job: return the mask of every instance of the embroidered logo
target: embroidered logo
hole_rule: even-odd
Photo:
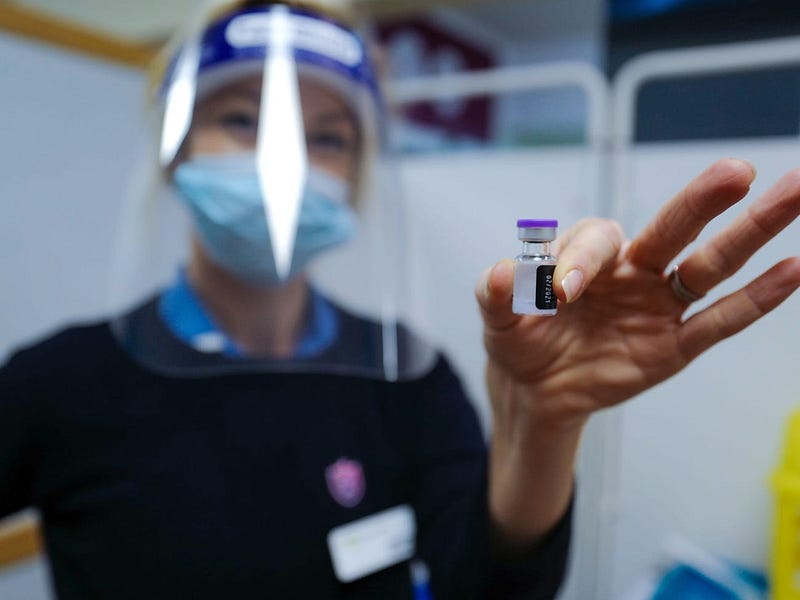
[[[325,476],[329,492],[335,501],[343,507],[352,508],[358,505],[363,498],[366,490],[366,483],[363,469],[360,463],[354,460],[341,458],[327,467],[325,471]]]

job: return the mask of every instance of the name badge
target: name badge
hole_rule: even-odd
[[[402,505],[335,528],[328,535],[327,540],[336,577],[343,583],[348,583],[413,557],[415,553],[416,521],[413,510],[407,505]]]

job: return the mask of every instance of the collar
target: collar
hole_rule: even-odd
[[[206,353],[221,353],[229,356],[240,357],[244,354],[231,339],[216,324],[189,282],[184,269],[180,269],[175,282],[161,294],[158,305],[159,313],[163,321],[173,334],[185,343],[197,350]],[[338,317],[331,303],[311,287],[309,318],[304,331],[291,358],[308,358],[320,353],[332,345],[338,334]]]

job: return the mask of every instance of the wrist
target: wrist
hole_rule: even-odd
[[[516,543],[526,540],[533,541],[539,536],[546,534],[565,512],[572,494],[575,460],[583,428],[589,416],[589,412],[574,408],[579,404],[554,394],[546,395],[539,386],[516,381],[490,366],[487,374],[494,417],[494,424],[490,455],[489,507],[496,529]]]
[[[573,494],[575,472],[574,465],[580,437],[578,433],[573,437],[560,437],[556,443],[550,444],[533,442],[523,449],[523,444],[516,444],[510,447],[493,437],[490,454],[489,497],[489,511],[496,530],[517,547],[535,541],[546,534],[562,517]]]
[[[490,362],[487,368],[486,378],[496,431],[510,430],[535,432],[537,437],[544,437],[579,434],[591,415],[590,404],[582,396],[564,388],[539,382],[519,381]]]

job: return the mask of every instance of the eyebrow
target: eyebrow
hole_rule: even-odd
[[[316,125],[323,125],[336,123],[344,121],[356,128],[356,124],[354,119],[348,110],[344,109],[338,109],[319,114],[314,116],[311,122]]]
[[[238,98],[252,101],[255,105],[260,105],[261,99],[261,92],[258,90],[242,87],[232,88],[217,96],[217,100],[223,100],[233,98]]]

